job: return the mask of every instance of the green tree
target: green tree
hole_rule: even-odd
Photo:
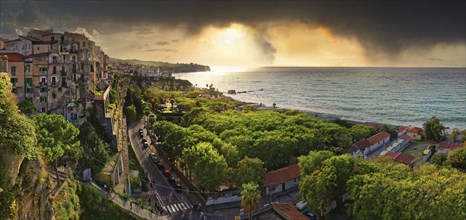
[[[460,132],[458,128],[455,128],[452,130],[451,137],[453,140],[453,141],[457,141],[458,137],[460,134]]]
[[[11,92],[11,83],[7,80],[0,78],[0,148],[10,147],[13,148],[16,154],[24,155],[26,158],[31,159],[35,157],[37,152],[35,147],[36,141],[36,132],[32,121],[25,116],[18,113],[18,109],[15,96]]]
[[[447,154],[443,153],[436,153],[431,157],[430,162],[431,163],[439,166],[443,166],[448,165],[447,158]]]
[[[195,178],[199,184],[209,191],[213,191],[216,187],[220,185],[224,179],[227,167],[227,164],[224,157],[218,153],[218,151],[213,147],[211,143],[201,142],[189,148],[185,148],[182,153],[184,159],[187,163],[189,169],[195,174]]]
[[[125,108],[125,116],[129,124],[130,123],[131,123],[136,120],[137,115],[136,108],[134,105],[130,105]]]
[[[424,128],[425,135],[427,139],[436,141],[438,142],[444,139],[445,131],[446,128],[445,127],[436,116],[433,116],[423,124]]]
[[[254,183],[258,184],[262,181],[265,174],[266,169],[264,167],[264,162],[257,158],[253,158],[245,157],[245,158],[239,161],[234,172],[234,179],[237,186],[239,186],[248,183]]]
[[[384,125],[378,129],[379,132],[384,131],[388,132],[389,134],[390,132],[390,139],[395,139],[397,136],[397,132],[394,126],[390,125]]]
[[[252,219],[252,212],[259,207],[260,201],[260,193],[259,186],[255,183],[248,183],[242,185],[242,189],[241,196],[242,196],[241,201],[241,207],[245,209],[248,214],[248,219]]]
[[[36,107],[35,106],[31,101],[27,100],[24,100],[20,102],[19,101],[18,106],[19,110],[23,113],[27,115],[28,115],[36,111]]]
[[[38,142],[41,147],[45,157],[50,161],[55,163],[56,172],[58,177],[58,159],[62,157],[65,153],[69,151],[73,151],[80,147],[80,142],[75,139],[79,135],[79,130],[71,123],[66,120],[63,115],[57,115],[39,114],[33,117],[33,118],[36,123],[37,132],[38,136]],[[57,178],[58,183],[60,184],[59,178]]]
[[[464,147],[458,148],[450,152],[447,156],[447,162],[453,167],[461,170],[466,171],[466,146],[462,146]]]
[[[349,129],[350,134],[354,142],[357,141],[367,138],[371,135],[371,132],[372,128],[368,126],[360,124],[356,124]]]

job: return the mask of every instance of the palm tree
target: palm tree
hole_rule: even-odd
[[[241,204],[242,208],[244,208],[248,213],[248,219],[252,220],[252,212],[259,207],[260,199],[260,192],[259,187],[256,183],[252,182],[245,184],[242,185],[242,189],[241,196],[242,194]]]

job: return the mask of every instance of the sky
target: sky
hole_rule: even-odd
[[[13,39],[20,35],[25,35],[31,29],[53,29],[60,32],[66,31],[83,33],[100,45],[112,57],[126,59],[135,59],[187,63],[192,62],[214,66],[235,66],[239,67],[260,66],[391,66],[395,67],[410,66],[429,66],[466,67],[466,1],[325,1],[283,0],[279,1],[251,0],[222,1],[132,0],[123,1],[97,0],[92,1],[0,0],[0,37]]]

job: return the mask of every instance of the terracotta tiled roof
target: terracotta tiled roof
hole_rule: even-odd
[[[410,136],[406,135],[401,136],[401,138],[405,140],[410,140]]]
[[[290,166],[281,168],[273,171],[268,172],[265,176],[264,181],[264,185],[275,185],[287,182],[287,181],[291,180],[300,176],[300,172],[299,168],[297,164],[295,164]]]
[[[415,157],[411,156],[411,155],[399,152],[398,153],[392,152],[388,152],[390,153],[385,154],[385,156],[389,157],[398,162],[401,163],[408,165],[412,163],[414,161]]]
[[[45,53],[32,54],[27,56],[26,58],[36,57],[43,56],[50,54],[50,52],[43,52]]]
[[[388,132],[384,131],[382,132],[380,132],[372,136],[367,139],[368,141],[371,145],[375,144],[384,139],[391,136],[390,135]]]
[[[404,126],[400,126],[399,128],[398,126],[398,132],[402,132],[406,130],[408,127]]]
[[[361,149],[365,149],[371,146],[372,144],[366,139],[362,140],[361,140],[353,144],[356,148]]]
[[[463,143],[459,143],[446,141],[444,141],[439,144],[439,149],[442,150],[447,151],[451,151],[457,148],[459,148],[463,146]]]
[[[302,213],[291,203],[272,203],[273,209],[281,216],[285,219],[288,220],[309,220],[309,218],[308,218]]]
[[[8,61],[11,62],[24,62],[24,56],[21,54],[14,52],[0,52],[0,54],[1,56],[6,55],[8,56]]]
[[[420,134],[422,132],[422,128],[417,127],[414,127],[410,128],[407,132],[407,133],[411,133]]]

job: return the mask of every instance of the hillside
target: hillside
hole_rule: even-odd
[[[210,71],[210,67],[208,65],[204,65],[192,63],[172,63],[156,61],[145,61],[134,59],[124,59],[110,58],[110,63],[115,63],[137,65],[143,65],[148,66],[159,67],[161,71],[166,71],[175,73],[188,72],[199,72]]]

